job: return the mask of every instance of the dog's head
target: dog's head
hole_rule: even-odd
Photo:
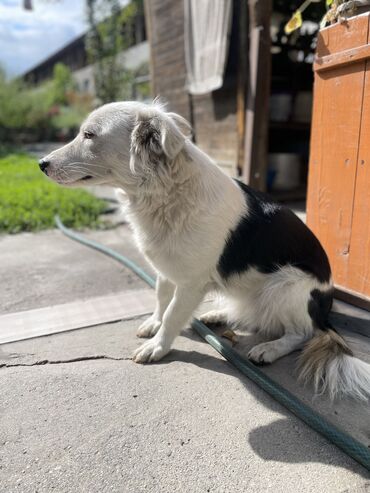
[[[107,104],[92,112],[82,125],[78,134],[73,141],[43,158],[39,163],[41,170],[51,179],[62,185],[73,186],[104,184],[119,187],[132,192],[144,183],[150,182],[158,178],[162,181],[171,174],[171,167],[183,148],[189,133],[190,127],[186,120],[176,114],[166,112],[162,106],[155,103],[150,105],[134,102],[124,102]]]

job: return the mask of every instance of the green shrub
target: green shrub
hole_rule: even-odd
[[[57,115],[53,116],[51,121],[54,128],[61,130],[70,129],[74,130],[78,129],[82,122],[86,116],[86,111],[82,108],[75,106],[70,107],[64,106],[59,108],[59,112]]]
[[[92,96],[74,91],[75,85],[69,69],[62,64],[56,64],[54,72],[54,78],[36,87],[28,87],[20,80],[6,80],[4,72],[0,70],[0,141],[7,142],[21,142],[26,139],[31,141],[55,139],[56,133],[62,129],[72,132],[77,129],[92,107]]]
[[[73,78],[72,73],[69,67],[62,63],[56,63],[53,68],[53,75],[52,86],[54,103],[59,104],[65,105],[67,102],[67,97],[68,93],[76,89],[76,84]]]
[[[53,100],[53,96],[49,85],[31,90],[27,90],[21,82],[17,80],[11,81],[6,81],[4,74],[0,70],[0,140],[13,142],[19,140],[21,132],[30,132],[38,138],[43,129],[47,129],[49,124],[49,110]]]
[[[9,155],[0,159],[0,232],[17,233],[23,231],[35,231],[54,227],[54,214],[59,214],[65,225],[70,227],[77,228],[99,225],[99,216],[106,207],[104,202],[94,197],[84,190],[64,188],[48,180],[39,170],[35,159],[27,155],[18,153]]]

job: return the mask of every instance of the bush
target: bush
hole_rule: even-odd
[[[52,86],[54,103],[63,105],[67,103],[67,94],[72,91],[76,89],[76,84],[72,76],[71,70],[65,64],[61,63],[57,63],[53,68],[53,77]]]
[[[55,131],[65,139],[72,138],[77,131],[81,123],[85,119],[86,114],[81,108],[75,107],[69,107],[65,106],[60,108],[57,114],[51,118],[51,122],[53,130]]]
[[[14,142],[18,143],[24,141],[49,140],[55,138],[57,133],[63,130],[65,135],[69,137],[71,132],[75,132],[92,107],[92,96],[76,92],[74,82],[70,70],[64,64],[56,64],[54,70],[54,79],[33,88],[27,88],[23,82],[19,80],[7,81],[3,72],[0,69],[0,141]]]
[[[0,140],[13,142],[19,140],[19,137],[22,132],[31,132],[36,140],[44,130],[48,128],[49,122],[48,112],[53,100],[52,92],[49,85],[32,90],[26,90],[23,84],[17,80],[9,82],[5,80],[4,74],[0,70]]]
[[[36,160],[25,154],[17,154],[9,155],[0,159],[0,232],[15,233],[23,231],[35,231],[54,227],[54,214],[59,214],[65,225],[70,227],[77,228],[88,226],[93,227],[99,225],[99,216],[106,208],[104,201],[98,199],[83,190],[64,188],[50,181],[39,171]]]

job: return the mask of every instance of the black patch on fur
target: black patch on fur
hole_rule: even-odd
[[[319,289],[315,289],[310,292],[311,297],[308,303],[308,312],[313,322],[314,327],[318,328],[324,331],[330,329],[335,330],[332,326],[328,320],[328,316],[333,304],[333,296],[334,290],[330,289],[326,291],[320,291]]]
[[[148,154],[142,158],[144,161],[149,160],[151,170],[155,171],[162,164],[167,164],[167,160],[162,148],[160,131],[158,127],[158,121],[154,118],[140,121],[135,128],[134,132],[135,150],[136,154],[141,157],[144,151]]]
[[[140,122],[139,126],[137,130],[137,134],[136,138],[138,143],[142,146],[147,147],[154,145],[160,147],[159,140],[160,142],[160,136],[158,131],[153,124],[151,120],[145,120]]]
[[[223,278],[227,278],[231,275],[241,273],[252,267],[264,273],[271,273],[278,270],[281,266],[291,265],[313,275],[321,282],[328,282],[330,278],[330,265],[326,254],[318,240],[303,222],[288,208],[275,203],[262,193],[255,191],[243,183],[236,181],[245,194],[249,213],[242,218],[237,226],[230,234],[218,263],[218,271]]]

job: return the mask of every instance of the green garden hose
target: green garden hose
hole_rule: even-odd
[[[276,400],[307,424],[326,438],[370,471],[370,450],[365,446],[349,435],[337,428],[302,402],[287,390],[264,374],[260,369],[248,360],[244,359],[228,345],[221,340],[204,324],[196,318],[192,324],[194,330],[228,361],[242,373],[254,382]],[[92,240],[86,238],[65,227],[57,215],[55,221],[58,228],[67,236],[116,260],[131,270],[150,286],[155,288],[155,280],[136,264],[126,257]]]

